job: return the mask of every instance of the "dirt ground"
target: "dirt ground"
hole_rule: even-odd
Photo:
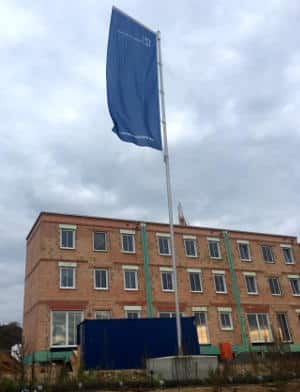
[[[243,385],[225,386],[219,389],[215,387],[187,387],[171,388],[155,389],[151,392],[300,392],[300,380],[294,381],[287,384],[282,385],[278,383],[277,384],[255,385]],[[110,392],[108,391],[100,391],[100,390],[96,392]]]
[[[225,386],[220,389],[216,389],[216,387],[190,387],[174,388],[170,389],[166,388],[167,389],[157,389],[152,392],[300,392],[300,380],[283,385],[277,384],[255,385],[243,385]]]

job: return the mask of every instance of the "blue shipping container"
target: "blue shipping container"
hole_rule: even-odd
[[[177,355],[176,318],[150,318],[148,319],[121,319],[99,320],[84,320],[78,327],[78,335],[82,358],[85,369],[132,369],[145,367],[145,359],[150,358]],[[184,354],[195,355],[199,355],[199,347],[196,330],[193,317],[182,317],[181,319],[183,348]]]

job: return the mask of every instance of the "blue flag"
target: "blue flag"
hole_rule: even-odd
[[[107,82],[107,95],[109,110],[114,125],[113,130],[121,140],[142,146],[146,146],[162,150],[158,85],[157,62],[156,34],[117,9],[113,7],[111,18],[108,47],[106,72]]]

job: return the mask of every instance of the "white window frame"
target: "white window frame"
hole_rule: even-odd
[[[112,313],[110,309],[97,309],[99,310],[95,310],[94,315],[95,313],[95,319],[100,320],[104,320],[113,318],[112,317]],[[110,315],[109,316],[108,318],[105,318],[97,317],[97,313],[101,313],[99,312],[105,312]]]
[[[174,278],[174,272],[172,268],[166,267],[160,267],[161,285],[162,291],[165,292],[173,292],[175,291]],[[172,283],[172,289],[164,289],[163,282],[163,273],[171,273]]]
[[[248,272],[243,272],[245,283],[245,285],[247,290],[247,294],[250,295],[257,295],[259,294],[258,289],[257,281],[256,277],[256,273]],[[249,290],[247,282],[247,278],[253,278],[253,280],[255,288],[255,292],[249,292]]]
[[[158,317],[160,318],[164,318],[160,316],[162,315],[160,314],[167,314],[170,316],[168,317],[163,317],[166,318],[176,318],[176,311],[159,311],[158,313]],[[180,316],[181,318],[184,314],[180,312]]]
[[[107,240],[108,236],[107,237],[107,232],[103,231],[99,231],[100,230],[96,231],[93,231],[92,235],[93,251],[96,252],[107,252],[108,248],[107,244]],[[95,234],[104,234],[105,238],[105,249],[95,249]]]
[[[157,246],[158,254],[161,256],[171,256],[171,247],[170,234],[166,233],[156,233]],[[169,253],[161,253],[160,251],[159,240],[161,239],[165,239],[167,240]]]
[[[251,344],[260,343],[269,343],[273,342],[274,338],[273,339],[273,334],[271,325],[268,313],[258,312],[259,313],[253,312],[248,312],[250,313],[246,313],[246,317],[248,325],[249,331],[249,340]],[[269,341],[261,340],[261,339],[259,340],[251,341],[251,332],[248,317],[248,315],[255,315],[256,317],[256,322],[258,327],[259,335],[261,332],[261,327],[258,320],[259,320],[258,315],[261,314],[262,314],[266,316],[268,326],[270,335],[270,339]]]
[[[187,269],[188,275],[189,273],[189,277],[190,291],[193,293],[203,293],[202,276],[201,269]],[[200,283],[200,290],[192,290],[191,280],[190,278],[190,274],[198,274]]]
[[[295,263],[294,253],[293,250],[292,245],[286,244],[280,244],[280,247],[282,251],[282,254],[284,262],[287,265],[294,265]],[[287,262],[284,254],[284,249],[288,249],[290,252],[290,254],[292,262]]]
[[[94,280],[94,289],[96,290],[100,290],[105,291],[109,290],[109,280],[108,282],[109,276],[109,272],[107,268],[94,268],[93,272]],[[96,287],[96,271],[105,271],[106,277],[106,287]]]
[[[300,296],[300,280],[299,275],[288,275],[288,279],[289,279],[290,286],[293,296]],[[293,288],[291,281],[292,280],[297,280],[298,282],[299,289],[299,293],[294,293]]]
[[[192,310],[193,315],[195,318],[197,312],[198,313],[204,313],[205,315],[205,323],[207,338],[208,339],[206,343],[200,342],[199,339],[199,335],[198,333],[196,320],[195,319],[195,324],[197,332],[197,336],[199,345],[210,345],[210,337],[208,321],[208,314],[207,307],[193,307]]]
[[[217,260],[221,260],[222,258],[220,244],[220,240],[219,238],[211,237],[207,237],[207,241],[209,257],[212,259]],[[218,257],[212,256],[210,249],[210,245],[209,247],[210,242],[215,242],[217,246],[219,256]]]
[[[123,276],[124,286],[124,290],[129,291],[137,291],[139,290],[138,277],[138,271],[139,267],[138,266],[134,266],[129,265],[125,266],[122,266],[123,270]],[[125,272],[127,271],[134,272],[135,274],[135,276],[136,288],[126,288],[126,283]]]
[[[273,251],[273,247],[270,245],[263,244],[265,245],[261,245],[261,250],[263,258],[263,261],[268,264],[273,264],[275,263],[275,259]],[[271,261],[267,260],[265,260],[263,250],[263,248],[270,248],[271,250],[272,259]]]
[[[76,269],[77,263],[72,263],[60,262],[58,263],[59,269],[59,288],[65,290],[69,290],[76,289]],[[66,286],[62,286],[62,270],[67,268],[70,269],[72,269],[73,277],[73,284],[74,285],[65,287]]]
[[[213,275],[213,278],[214,282],[215,292],[218,294],[227,294],[228,292],[226,281],[225,275],[225,271],[220,271],[214,270],[212,271]],[[219,275],[223,276],[224,290],[225,291],[217,291],[215,276],[217,275]]]
[[[141,306],[131,306],[127,305],[129,306],[124,306],[125,319],[126,318],[128,318],[128,314],[130,313],[134,313],[137,314],[138,318],[137,316],[138,319],[141,318],[141,314],[142,308]]]
[[[121,247],[122,253],[133,254],[137,253],[136,252],[135,235],[135,231],[133,230],[125,230],[121,229],[120,231]],[[123,235],[128,235],[132,236],[133,242],[133,250],[131,251],[125,250],[123,246]]]
[[[250,246],[250,245],[249,241],[245,240],[237,240],[238,250],[241,262],[242,261],[248,262],[252,261]],[[240,245],[247,245],[248,250],[248,254],[249,258],[245,259],[247,258],[242,258],[241,249],[240,250]]]
[[[230,307],[226,308],[219,308],[217,309],[218,311],[219,325],[221,330],[224,331],[232,331],[233,329],[232,311],[232,308],[228,308]],[[229,316],[230,323],[230,327],[224,327],[222,324],[222,320],[221,315],[224,314],[228,314]]]
[[[60,245],[60,249],[68,249],[72,250],[76,249],[76,231],[77,227],[76,225],[64,224],[59,224]],[[63,230],[67,230],[72,232],[72,237],[73,247],[66,247],[62,245],[62,232]]]
[[[282,292],[281,285],[279,277],[275,276],[269,276],[268,278],[267,276],[268,282],[268,283],[271,295],[274,296],[282,296]],[[272,291],[270,283],[270,279],[275,279],[277,280],[280,293],[272,293]]]
[[[69,340],[68,332],[69,332],[68,324],[69,324],[69,313],[74,312],[82,313],[81,314],[81,322],[83,321],[84,317],[84,312],[81,310],[66,310],[68,311],[62,310],[51,310],[50,313],[50,344],[51,348],[60,348],[75,347],[78,345],[71,345],[67,344],[63,345],[57,345],[53,344],[53,313],[56,312],[67,313],[68,315],[65,319],[65,323],[66,335],[65,334],[66,341]],[[68,336],[68,340],[67,338]]]
[[[193,258],[197,258],[198,256],[198,252],[197,245],[196,236],[192,236],[184,235],[183,238],[185,253],[186,257]],[[188,255],[187,251],[186,242],[187,241],[193,241],[194,245],[195,254],[193,255]]]

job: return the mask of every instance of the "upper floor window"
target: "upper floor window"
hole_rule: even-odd
[[[171,255],[170,236],[169,234],[164,234],[158,233],[157,236],[158,251],[160,255]]]
[[[107,290],[108,288],[108,270],[106,269],[100,268],[102,269],[98,268],[94,270],[94,288],[100,290]]]
[[[96,310],[95,313],[95,318],[98,319],[111,319],[111,311],[109,310]]]
[[[60,231],[60,248],[65,249],[75,249],[75,239],[76,229],[76,225],[61,224],[59,225]]]
[[[256,276],[255,273],[244,273],[245,280],[248,294],[252,295],[254,294],[258,294],[257,284],[256,280]]]
[[[281,244],[280,246],[282,250],[283,255],[285,264],[294,264],[294,258],[292,248],[290,245]]]
[[[274,257],[272,247],[267,245],[262,245],[261,247],[264,261],[267,263],[274,263]]]
[[[59,263],[60,277],[60,288],[63,289],[75,289],[75,273],[76,263],[67,263],[61,262]]]
[[[237,242],[239,251],[239,254],[242,261],[251,261],[251,257],[250,252],[249,242],[247,241],[238,240]]]
[[[185,253],[187,257],[197,257],[197,250],[196,241],[196,237],[188,236],[183,236],[184,243]]]
[[[123,266],[124,280],[124,286],[125,290],[138,290],[138,276],[137,278],[138,267],[134,266]]]
[[[94,232],[93,235],[93,247],[94,251],[106,251],[107,249],[107,244],[106,233],[104,232]]]
[[[278,277],[269,277],[268,280],[269,285],[270,289],[272,295],[276,296],[280,296],[281,294],[281,289],[280,282]]]
[[[161,278],[162,290],[165,291],[174,291],[174,280],[173,271],[171,268],[165,267],[161,267],[160,270],[161,274]]]
[[[51,319],[51,346],[55,347],[58,346],[62,347],[65,346],[77,346],[77,325],[82,321],[83,317],[83,312],[79,311],[53,311]]]
[[[233,330],[232,313],[232,309],[230,308],[218,308],[219,317],[220,327],[223,330]]]
[[[190,288],[192,292],[202,292],[201,272],[200,270],[194,269],[188,269],[190,285]]]
[[[211,271],[213,272],[214,282],[216,293],[227,293],[227,290],[225,278],[225,271]]]
[[[135,253],[135,231],[127,230],[120,230],[121,236],[122,251],[125,253]]]
[[[300,280],[298,275],[290,275],[288,276],[290,283],[293,295],[296,296],[300,296]]]
[[[208,245],[210,258],[217,259],[221,259],[220,244],[220,240],[217,238],[208,238]]]

